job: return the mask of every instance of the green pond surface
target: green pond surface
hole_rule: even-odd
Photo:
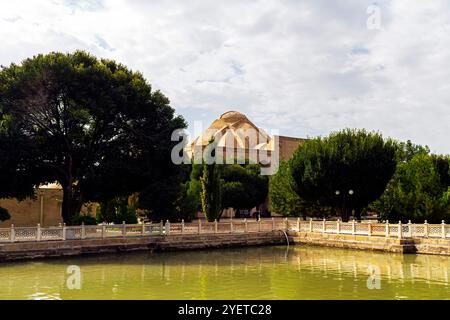
[[[283,247],[252,247],[237,249],[160,253],[135,253],[15,263],[0,263],[0,299],[209,299],[249,299],[253,300],[274,299],[446,299],[450,298],[449,275],[450,257],[423,255],[407,255],[299,246],[287,248]],[[80,271],[80,282],[73,275],[78,266]],[[81,289],[73,289],[78,283]]]

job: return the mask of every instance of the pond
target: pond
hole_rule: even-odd
[[[249,299],[253,300],[270,299],[449,299],[449,267],[450,257],[422,255],[407,255],[316,247],[299,246],[287,248],[282,247],[257,247],[204,251],[153,253],[135,253],[0,264],[0,299]]]

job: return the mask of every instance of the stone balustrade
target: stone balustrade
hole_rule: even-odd
[[[422,224],[412,224],[411,222],[404,224],[400,222],[393,224],[388,222],[384,223],[365,222],[361,223],[354,221],[349,222],[320,220],[302,220],[298,218],[273,218],[257,220],[236,219],[208,222],[200,220],[189,223],[182,222],[178,223],[163,222],[157,223],[133,224],[101,224],[93,226],[84,225],[78,226],[68,226],[64,224],[54,227],[42,227],[38,225],[34,227],[13,227],[0,229],[0,243],[53,241],[116,238],[142,237],[168,235],[212,234],[237,233],[250,233],[282,230],[287,231],[294,231],[310,233],[360,235],[371,237],[381,237],[398,239],[417,238],[440,238],[445,239],[450,238],[450,227],[444,221],[440,224],[430,224],[426,222]]]

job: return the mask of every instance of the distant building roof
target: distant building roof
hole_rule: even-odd
[[[46,189],[61,190],[62,188],[60,184],[58,183],[50,183],[48,184],[40,185],[38,189]]]

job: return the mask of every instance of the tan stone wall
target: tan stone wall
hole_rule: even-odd
[[[283,136],[279,136],[279,148],[280,160],[289,160],[292,156],[295,151],[296,151],[300,144],[306,143],[306,139],[296,138]]]
[[[11,216],[11,219],[0,223],[0,228],[10,227],[13,224],[18,227],[35,226],[40,223],[42,227],[49,226],[57,226],[63,222],[61,215],[62,195],[62,189],[38,189],[36,193],[36,198],[34,199],[29,198],[23,201],[19,201],[15,199],[0,199],[0,206],[8,210]],[[84,204],[81,210],[82,213],[86,214],[90,214],[95,217],[97,206],[95,203]]]
[[[61,213],[61,208],[62,190],[56,189],[39,189],[36,195],[36,199],[27,199],[20,202],[15,199],[0,199],[0,206],[8,210],[12,218],[0,224],[0,228],[9,227],[12,223],[16,226],[35,226],[39,223],[43,226],[55,226],[62,222]],[[42,204],[42,211],[41,208],[41,202]]]

